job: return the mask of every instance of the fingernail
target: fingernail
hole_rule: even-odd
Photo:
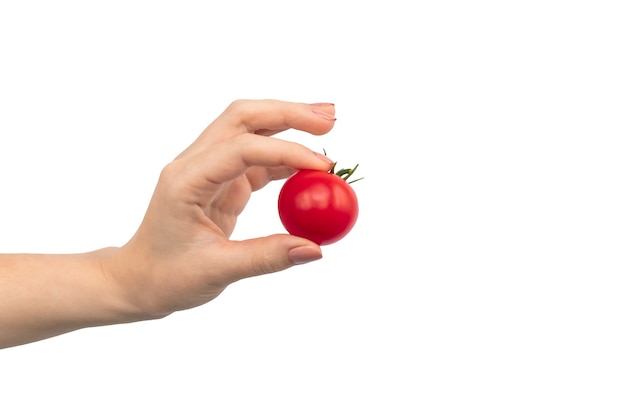
[[[327,120],[334,121],[336,120],[336,117],[333,115],[329,113],[327,113],[317,109],[318,108],[314,108],[313,107],[312,112],[322,118]]]
[[[320,102],[318,103],[311,103],[311,106],[335,106],[335,104],[334,103],[326,102]]]
[[[288,252],[288,256],[293,265],[299,265],[308,263],[322,258],[322,254],[319,248],[311,246],[301,246],[299,247],[293,248]]]
[[[314,153],[317,157],[325,162],[331,164],[335,162],[333,161],[325,155],[315,152]]]

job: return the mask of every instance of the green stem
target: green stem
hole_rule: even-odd
[[[341,178],[349,184],[351,184],[362,179],[363,179],[363,177],[353,180],[349,182],[347,181],[353,174],[356,170],[358,168],[359,164],[355,165],[352,169],[346,168],[338,170],[340,171],[335,172],[337,162],[334,162],[332,166],[328,172],[331,174],[335,174]],[[325,149],[323,149],[324,155],[327,155]]]

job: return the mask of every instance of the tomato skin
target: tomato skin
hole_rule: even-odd
[[[327,245],[337,242],[348,234],[354,226],[358,217],[358,202],[356,194],[351,186],[342,177],[325,171],[303,170],[298,172],[286,180],[279,194],[278,205],[279,216],[286,230],[291,234],[308,239],[320,245]]]

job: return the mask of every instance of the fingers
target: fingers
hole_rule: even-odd
[[[251,191],[256,191],[262,188],[271,181],[285,179],[294,174],[297,170],[286,166],[281,167],[272,167],[268,168],[262,167],[252,167],[246,172],[246,176],[251,187]]]
[[[316,170],[329,170],[332,165],[332,161],[323,155],[314,152],[300,144],[293,142],[251,134],[243,134],[229,141],[218,143],[199,153],[183,160],[175,161],[179,168],[178,181],[191,187],[199,196],[206,197],[218,191],[222,184],[238,177],[253,167],[273,168],[268,171],[278,176],[284,176],[291,170],[311,169]],[[257,188],[265,184],[259,183],[251,186]]]
[[[272,273],[284,270],[292,266],[311,262],[322,258],[321,248],[316,244],[305,239],[289,235],[274,235],[266,237],[239,241],[228,241],[219,253],[221,265],[230,265],[227,275],[232,282],[245,278]]]
[[[226,110],[212,123],[205,130],[193,144],[182,153],[179,157],[185,156],[200,151],[210,145],[227,140],[245,133],[256,133],[260,135],[269,136],[288,129],[295,129],[317,135],[321,135],[330,131],[334,125],[335,119],[335,108],[333,104],[329,103],[308,104],[288,102],[276,100],[237,100],[228,106]]]
[[[331,129],[336,119],[334,105],[329,103],[311,104],[295,103],[276,100],[237,100],[231,104],[217,120],[221,123],[234,126],[239,130],[235,133],[276,133],[291,128],[319,135],[326,133]]]

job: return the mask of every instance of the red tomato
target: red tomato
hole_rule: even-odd
[[[309,170],[302,170],[290,177],[284,184],[279,194],[278,205],[279,216],[285,228],[290,234],[306,238],[320,245],[327,245],[337,242],[348,234],[353,227],[358,217],[358,202],[356,194],[351,186],[344,178],[332,172]]]

